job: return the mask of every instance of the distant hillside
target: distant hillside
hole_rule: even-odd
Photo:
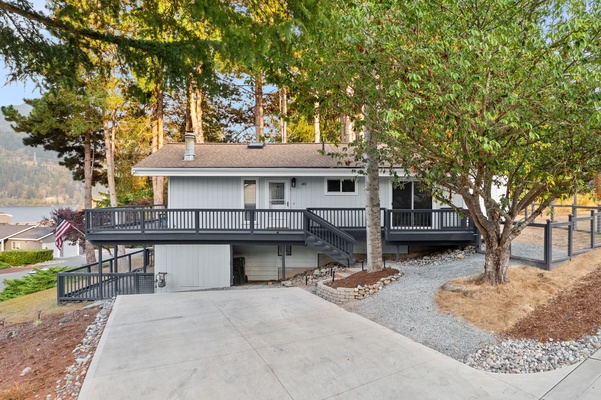
[[[0,111],[0,206],[27,206],[83,204],[83,184],[79,182],[74,182],[70,171],[58,164],[58,159],[55,152],[47,152],[42,147],[34,148],[23,145],[22,139],[27,135],[14,132]],[[26,105],[15,107],[22,113],[29,113],[30,107]]]

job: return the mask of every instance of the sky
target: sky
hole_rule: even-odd
[[[40,97],[40,92],[35,89],[35,85],[31,83],[16,82],[9,85],[5,85],[6,80],[6,76],[9,71],[5,68],[4,64],[0,62],[2,69],[0,69],[0,106],[15,105],[20,105],[24,103],[23,98],[35,98]]]

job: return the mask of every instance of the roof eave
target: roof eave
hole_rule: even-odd
[[[135,176],[152,176],[183,177],[187,176],[202,177],[212,177],[219,176],[226,177],[231,176],[246,177],[255,177],[259,176],[276,177],[307,176],[319,176],[354,177],[361,174],[360,169],[348,167],[328,168],[154,168],[134,167],[131,172]],[[379,176],[387,176],[390,174],[386,171],[381,171]],[[399,174],[403,173],[403,169],[394,169]]]

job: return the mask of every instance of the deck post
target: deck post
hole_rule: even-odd
[[[551,270],[552,258],[552,220],[548,218],[546,225],[544,229],[544,262],[546,270]]]
[[[99,267],[99,298],[101,301],[104,297],[103,292],[103,268],[102,249],[102,245],[100,244],[98,245],[99,251],[98,263]]]
[[[590,228],[591,236],[590,240],[591,250],[595,248],[595,210],[591,210],[591,217]]]
[[[147,271],[147,266],[149,262],[149,257],[147,249],[147,245],[144,245],[143,248],[143,272],[146,273]]]
[[[285,265],[286,257],[286,245],[285,243],[281,245],[282,263],[282,280],[286,280],[286,270],[285,272],[286,264]]]
[[[115,243],[113,252],[114,254],[114,271],[111,272],[119,272],[118,263],[118,244],[117,246]]]
[[[568,230],[568,255],[570,259],[571,260],[573,252],[573,238],[574,224],[577,222],[574,220],[574,216],[575,215],[571,214],[568,217],[569,221]]]

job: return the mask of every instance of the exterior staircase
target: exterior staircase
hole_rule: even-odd
[[[304,211],[304,220],[305,243],[314,248],[319,252],[327,255],[343,265],[350,266],[354,261],[352,257],[353,253],[353,246],[356,242],[353,237],[310,211]]]

